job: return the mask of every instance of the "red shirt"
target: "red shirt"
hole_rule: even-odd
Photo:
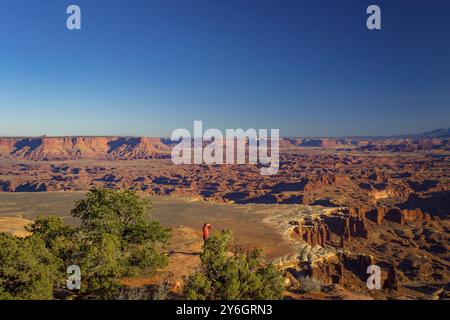
[[[203,227],[203,238],[205,239],[209,237],[209,229],[211,229],[211,225],[209,224],[205,224]]]

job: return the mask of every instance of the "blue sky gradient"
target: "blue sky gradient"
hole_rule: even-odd
[[[279,128],[281,136],[329,136],[384,135],[419,132],[450,126],[450,2],[437,0],[344,1],[316,0],[300,1],[270,0],[50,0],[44,1],[0,0],[0,136],[52,135],[122,135],[167,136],[176,128],[192,129],[194,120],[203,120],[205,128]],[[369,31],[366,27],[366,7],[377,3],[382,9],[382,31]],[[80,5],[82,14],[82,31],[69,31],[66,27],[66,7],[71,4]]]

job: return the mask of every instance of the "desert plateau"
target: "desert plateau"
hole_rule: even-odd
[[[153,216],[165,226],[171,227],[177,240],[173,242],[168,266],[160,270],[157,276],[148,277],[142,276],[123,279],[124,283],[134,286],[148,285],[169,273],[174,276],[173,295],[178,294],[186,271],[198,267],[201,248],[201,227],[204,221],[212,223],[216,229],[232,230],[235,234],[235,241],[243,245],[263,247],[267,259],[283,271],[286,284],[285,299],[445,299],[449,296],[449,274],[450,141],[445,132],[443,137],[347,138],[283,138],[281,142],[279,174],[266,177],[259,175],[258,165],[174,165],[170,159],[171,144],[167,139],[131,137],[66,137],[0,138],[0,230],[23,235],[23,219],[32,220],[41,215],[57,215],[74,226],[80,223],[69,214],[75,200],[82,199],[86,191],[95,188],[134,190],[153,201]],[[379,265],[382,271],[382,290],[369,290],[366,285],[367,267],[374,264]],[[299,280],[305,277],[316,279],[320,284],[320,289],[309,293],[298,290]]]

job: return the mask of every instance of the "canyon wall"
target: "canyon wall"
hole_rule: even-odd
[[[160,138],[132,137],[47,137],[46,136],[33,138],[0,138],[0,156],[4,157],[34,160],[67,160],[90,159],[138,159],[159,158],[166,157],[170,151],[170,147],[162,142]]]
[[[7,157],[32,160],[67,160],[90,159],[144,159],[169,157],[172,143],[166,139],[143,137],[90,137],[86,136],[70,137],[0,137],[0,157]],[[343,148],[350,147],[356,147],[361,150],[379,151],[408,151],[442,149],[450,149],[450,139],[436,139],[412,140],[405,139],[397,140],[377,140],[371,141],[359,139],[311,138],[282,138],[280,142],[281,148],[315,147],[339,147]]]

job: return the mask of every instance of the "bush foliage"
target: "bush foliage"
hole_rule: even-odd
[[[281,299],[284,288],[282,273],[271,264],[265,264],[263,261],[262,251],[259,249],[245,250],[234,250],[234,253],[229,252],[229,245],[232,239],[232,235],[228,230],[221,233],[214,233],[211,237],[206,240],[201,258],[201,268],[187,278],[184,288],[184,294],[187,299],[198,300],[216,300],[220,299],[231,300],[250,300]]]
[[[160,252],[169,239],[171,233],[156,221],[150,219],[151,204],[148,200],[142,199],[133,191],[118,191],[102,189],[93,189],[87,194],[85,199],[78,201],[72,211],[72,215],[81,219],[81,226],[76,228],[64,225],[63,220],[57,217],[40,217],[27,229],[33,234],[23,239],[0,233],[0,299],[52,299],[54,289],[65,286],[67,277],[66,268],[71,265],[79,265],[81,272],[81,289],[77,293],[78,298],[109,298],[117,292],[120,278],[142,268],[151,271],[166,264],[166,256]]]
[[[53,285],[56,280],[57,274],[57,264],[55,258],[47,249],[44,242],[39,237],[31,237],[24,239],[18,238],[8,234],[0,233],[0,300],[9,299],[31,299],[36,300],[53,298]]]

